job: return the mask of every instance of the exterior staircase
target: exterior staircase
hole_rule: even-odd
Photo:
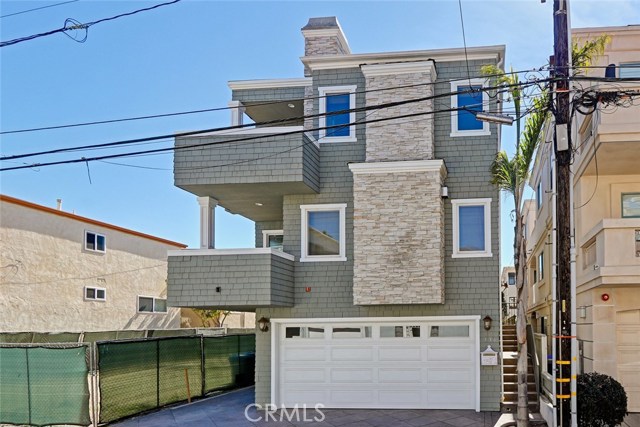
[[[502,349],[503,375],[503,396],[501,406],[501,412],[515,413],[517,409],[518,392],[517,391],[517,375],[516,371],[517,367],[518,350],[517,346],[516,325],[502,325],[503,336]],[[529,410],[536,413],[538,409],[538,399],[536,389],[533,366],[530,358],[528,358],[528,373],[527,377]]]

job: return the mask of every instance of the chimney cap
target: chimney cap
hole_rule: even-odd
[[[310,18],[306,26],[301,29],[303,30],[325,29],[334,28],[340,28],[337,18],[334,15],[329,17],[320,17]]]

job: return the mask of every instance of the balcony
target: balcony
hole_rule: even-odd
[[[193,149],[179,149],[174,152],[174,179],[175,185],[200,197],[207,196],[216,199],[218,203],[232,213],[244,216],[254,221],[266,221],[281,220],[283,196],[291,194],[313,194],[320,191],[319,144],[310,135],[303,133],[301,125],[281,127],[257,128],[231,132],[225,131],[186,137],[177,136],[175,140],[176,148],[192,145],[202,145]]]
[[[583,237],[579,255],[577,282],[578,286],[587,285],[591,287],[602,285],[626,284],[640,286],[640,218],[622,218],[620,219],[604,219],[592,229]]]
[[[201,249],[168,251],[168,304],[172,306],[200,308],[209,308],[251,311],[258,307],[292,307],[294,303],[294,256],[269,247],[250,249]]]

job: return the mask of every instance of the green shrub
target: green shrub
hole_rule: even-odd
[[[577,376],[577,409],[578,425],[581,427],[612,427],[620,425],[627,414],[627,395],[622,385],[610,376],[593,372],[593,373],[582,374]]]

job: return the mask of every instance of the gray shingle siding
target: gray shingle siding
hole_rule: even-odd
[[[239,101],[243,103],[268,101],[299,100],[304,98],[304,86],[298,87],[277,88],[261,89],[248,89],[232,90],[232,100]]]
[[[363,125],[357,128],[358,143],[320,144],[320,194],[285,196],[283,210],[284,250],[298,259],[300,255],[301,223],[300,204],[347,203],[346,216],[346,262],[295,263],[294,306],[290,308],[261,308],[256,310],[257,317],[278,318],[418,316],[489,315],[495,320],[493,328],[488,332],[480,328],[481,351],[489,344],[495,349],[499,348],[499,200],[499,193],[490,183],[489,167],[498,148],[497,129],[491,124],[491,136],[450,138],[451,117],[449,113],[425,116],[423,120],[435,120],[435,158],[444,159],[448,170],[446,184],[449,189],[449,200],[445,202],[445,280],[446,296],[444,304],[420,305],[353,306],[353,177],[347,166],[349,162],[363,162],[365,158],[365,130]],[[457,198],[492,198],[492,258],[452,258],[452,216],[450,200]],[[256,402],[261,403],[270,402],[270,334],[257,333],[256,386]],[[313,71],[314,96],[320,86],[357,85],[360,92],[364,87],[364,78],[359,69]],[[500,367],[482,366],[481,371],[481,410],[498,410],[500,401]],[[442,63],[438,62],[438,81],[467,76],[465,62]],[[451,108],[451,99],[446,97],[436,103],[435,110]],[[446,82],[436,84],[436,94],[450,92],[450,84]],[[470,61],[471,75],[479,75],[479,65],[488,61]],[[356,106],[363,106],[364,94],[356,94]],[[356,120],[365,120],[365,113],[359,113]],[[318,102],[314,99],[314,111],[318,112]]]

